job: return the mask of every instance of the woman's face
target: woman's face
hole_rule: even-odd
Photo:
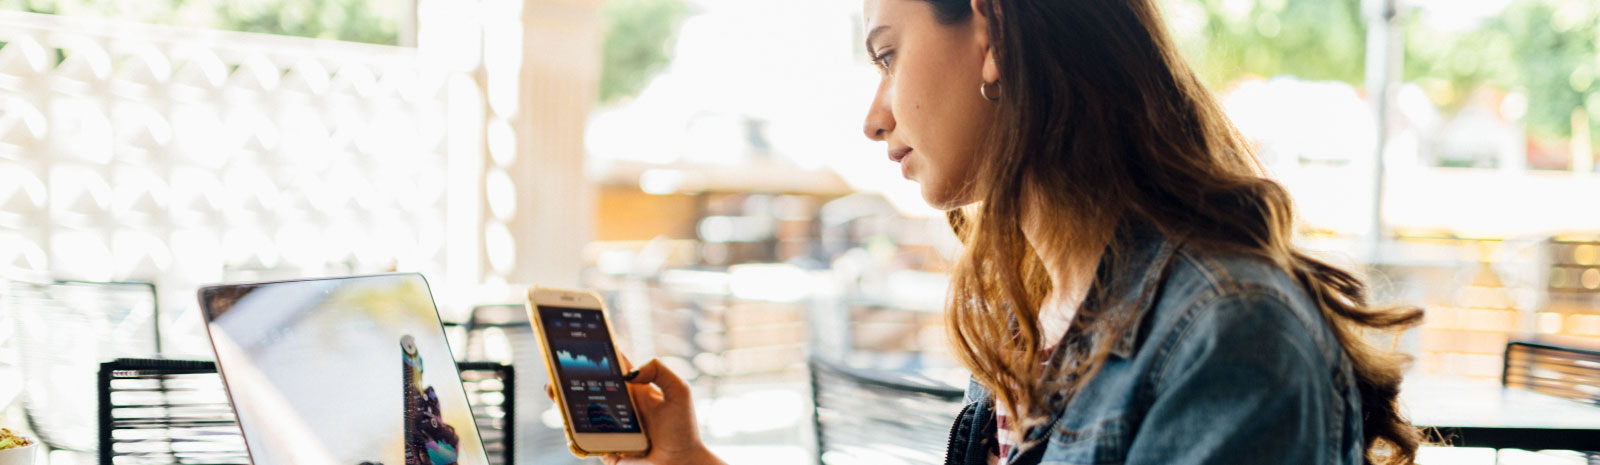
[[[931,206],[946,211],[976,201],[969,188],[976,173],[979,143],[994,118],[992,103],[978,93],[981,83],[998,79],[988,49],[986,19],[977,14],[949,26],[937,22],[933,6],[923,0],[865,0],[865,20],[868,52],[884,74],[867,114],[864,130],[869,139],[887,142],[889,159],[899,163],[903,176],[920,184],[923,197]]]

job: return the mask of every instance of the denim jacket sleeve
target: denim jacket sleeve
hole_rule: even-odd
[[[1154,398],[1128,450],[1126,464],[1321,464],[1335,461],[1346,410],[1339,391],[1317,367],[1330,366],[1328,349],[1316,337],[1307,337],[1308,328],[1321,324],[1305,320],[1321,316],[1315,313],[1297,312],[1270,288],[1247,287],[1216,295],[1197,304],[1160,346],[1164,352],[1153,373]]]

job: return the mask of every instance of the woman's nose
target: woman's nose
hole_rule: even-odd
[[[889,105],[884,96],[884,90],[881,86],[869,107],[864,124],[864,135],[869,139],[875,141],[884,141],[890,131],[894,129],[895,121]]]

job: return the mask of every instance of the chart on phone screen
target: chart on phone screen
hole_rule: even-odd
[[[572,373],[586,373],[598,375],[605,375],[611,373],[611,368],[609,358],[602,355],[596,355],[581,353],[575,355],[568,351],[558,349],[557,354],[559,364],[563,370]]]
[[[566,401],[575,431],[582,433],[634,433],[639,431],[619,368],[609,340],[609,332],[602,314],[597,310],[540,306],[539,309]]]

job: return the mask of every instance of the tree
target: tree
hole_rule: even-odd
[[[608,103],[636,95],[671,59],[671,48],[678,26],[690,10],[681,0],[609,0],[604,13],[608,31],[604,40],[599,93],[601,103]]]
[[[17,10],[39,13],[79,16],[116,17],[137,21],[186,27],[230,30],[391,45],[398,44],[398,19],[374,6],[385,0],[224,0],[206,1],[184,0],[136,1],[80,0],[0,0],[0,9]]]
[[[1593,0],[1515,0],[1502,12],[1465,31],[1440,30],[1429,25],[1424,10],[1414,8],[1406,12],[1403,82],[1421,82],[1436,103],[1447,110],[1460,107],[1473,90],[1483,86],[1526,93],[1528,103],[1524,122],[1532,140],[1556,140],[1572,137],[1576,112],[1586,117],[1576,118],[1576,124],[1589,123],[1593,145],[1600,148],[1600,3]],[[1164,0],[1163,5],[1185,51],[1205,80],[1220,88],[1247,77],[1291,75],[1308,80],[1337,80],[1359,87],[1364,86],[1366,19],[1362,17],[1361,0]]]
[[[1463,32],[1444,32],[1433,30],[1415,21],[1408,29],[1406,79],[1431,81],[1430,93],[1438,103],[1448,108],[1458,106],[1473,89],[1483,86],[1524,93],[1527,98],[1527,110],[1523,120],[1530,137],[1537,140],[1565,139],[1573,136],[1574,112],[1585,113],[1589,124],[1592,143],[1600,144],[1600,90],[1597,76],[1600,72],[1600,5],[1590,0],[1518,0],[1497,16],[1485,20],[1479,27]]]
[[[232,30],[389,45],[398,45],[398,19],[380,14],[373,6],[374,0],[257,0],[224,2],[217,5],[216,28]]]
[[[1165,4],[1169,21],[1176,24],[1186,55],[1193,57],[1198,72],[1215,86],[1229,84],[1250,76],[1268,77],[1280,75],[1292,75],[1309,80],[1334,80],[1360,85],[1363,79],[1365,50],[1365,23],[1361,15],[1360,0],[1263,0],[1252,2],[1221,0],[1167,0]]]

